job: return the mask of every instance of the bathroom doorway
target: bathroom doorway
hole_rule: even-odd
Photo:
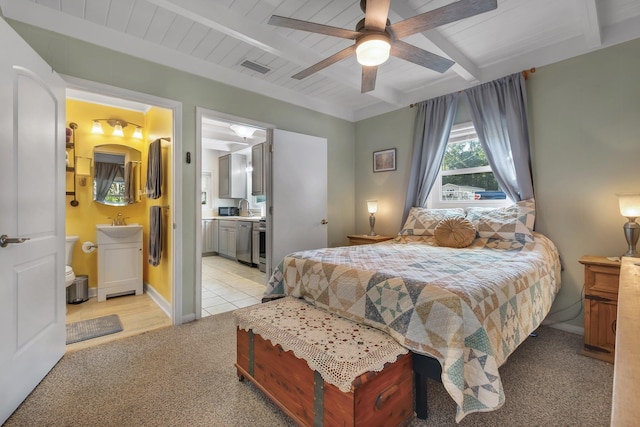
[[[72,266],[76,277],[87,276],[89,301],[67,305],[67,323],[118,313],[123,326],[122,332],[70,345],[68,350],[101,343],[161,327],[182,323],[181,249],[182,233],[174,224],[181,224],[182,207],[174,200],[181,200],[181,163],[179,159],[181,151],[181,104],[174,101],[110,86],[63,76],[67,84],[67,125],[72,122],[78,126],[74,131],[72,149],[66,148],[72,163],[67,171],[66,234],[78,236],[78,241],[73,249]],[[119,295],[115,293],[102,302],[97,302],[98,264],[98,252],[96,236],[96,224],[110,224],[116,216],[124,218],[129,222],[142,225],[142,272],[144,291],[142,295]],[[135,201],[120,206],[95,202],[95,169],[94,148],[103,147],[135,146],[143,154],[135,180]],[[147,198],[144,193],[149,147],[155,140],[159,141],[162,176],[161,191],[157,199]],[[162,245],[156,265],[149,264],[150,215],[151,209],[156,206],[161,213],[161,227],[158,231]],[[124,136],[114,135],[113,119],[124,122]],[[102,125],[103,134],[95,134],[90,130],[97,123]],[[83,162],[90,169],[83,171],[83,176],[78,176]],[[142,131],[142,139],[135,139],[132,133]]]

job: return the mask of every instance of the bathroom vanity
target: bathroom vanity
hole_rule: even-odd
[[[98,302],[104,301],[109,297],[133,293],[140,296],[143,292],[142,269],[143,264],[142,233],[142,226],[137,224],[120,225],[97,224],[98,259]]]

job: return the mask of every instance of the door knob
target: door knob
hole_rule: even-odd
[[[4,234],[0,236],[0,247],[5,247],[9,245],[7,244],[15,244],[22,243],[27,240],[30,240],[30,238],[10,238],[6,235]]]
[[[325,219],[324,218],[321,222],[322,225],[324,225],[328,224],[328,221]]]

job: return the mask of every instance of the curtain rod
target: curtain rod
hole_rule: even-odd
[[[532,74],[536,72],[536,68],[534,67],[530,68],[532,69],[520,71],[522,72],[521,73],[524,77],[527,81],[529,74]],[[408,107],[413,108],[419,104],[417,103],[413,103]],[[458,91],[458,93],[459,93],[463,91]]]

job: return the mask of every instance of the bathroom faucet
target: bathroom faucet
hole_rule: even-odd
[[[112,220],[112,226],[125,225],[126,225],[126,219],[130,218],[128,217],[123,217],[123,214],[119,212],[117,215],[117,218],[107,217]]]

